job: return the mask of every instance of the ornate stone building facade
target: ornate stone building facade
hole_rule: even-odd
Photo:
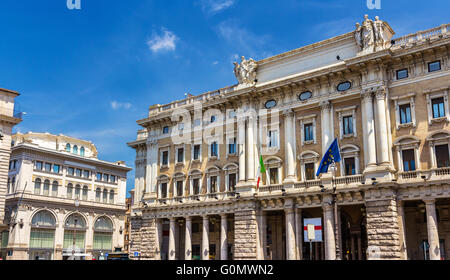
[[[450,117],[448,98],[450,83],[449,51],[450,43],[448,24],[395,39],[393,29],[377,17],[373,21],[366,16],[355,31],[259,61],[245,60],[234,65],[239,84],[167,104],[150,106],[148,118],[137,121],[143,128],[129,145],[136,150],[135,202],[131,219],[131,252],[139,252],[142,259],[340,259],[437,259],[450,257],[450,169],[449,165]],[[316,171],[325,152],[336,137],[339,141],[342,160],[328,173],[316,178]],[[304,218],[320,218],[324,242],[314,242],[311,249],[304,236]],[[261,156],[267,172],[259,176]],[[262,178],[258,188],[258,177]]]
[[[98,159],[96,146],[90,142],[62,135],[30,132],[26,134],[16,133],[12,138],[12,151],[9,167],[6,201],[6,218],[8,230],[2,232],[3,239],[2,254],[4,258],[13,260],[42,259],[48,260],[104,258],[108,252],[124,249],[125,214],[126,210],[125,200],[127,171],[132,170],[122,162],[111,163]]]
[[[1,232],[8,228],[4,220],[5,200],[7,188],[8,172],[8,166],[10,158],[11,148],[11,142],[12,128],[22,121],[22,114],[16,109],[15,102],[15,98],[20,94],[17,92],[0,88],[0,239],[2,236]]]

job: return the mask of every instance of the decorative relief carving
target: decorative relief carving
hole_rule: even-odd
[[[251,58],[247,60],[242,55],[241,59],[241,63],[234,62],[235,67],[234,70],[235,75],[240,85],[248,85],[250,86],[255,84],[256,83],[256,79],[257,63]]]

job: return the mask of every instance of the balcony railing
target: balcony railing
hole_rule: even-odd
[[[334,179],[333,181],[335,185],[341,185],[358,184],[364,181],[364,176],[362,175],[353,175],[351,176],[339,177]]]
[[[432,172],[434,176],[446,176],[450,175],[450,167],[442,167],[444,168],[440,168],[432,169]]]
[[[431,29],[430,29],[411,34],[398,38],[394,39],[393,42],[395,42],[394,47],[399,46],[403,47],[408,45],[412,45],[420,41],[433,38],[439,38],[440,36],[444,36],[448,34],[448,31],[449,33],[448,27],[450,27],[450,24],[445,24]]]
[[[280,191],[282,190],[284,186],[282,184],[279,184],[275,185],[263,186],[259,188],[259,192],[267,192]]]
[[[419,172],[417,171],[410,171],[406,172],[400,172],[399,175],[399,179],[404,180],[410,180],[417,179],[419,176]]]

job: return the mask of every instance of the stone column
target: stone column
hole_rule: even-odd
[[[225,214],[221,215],[221,232],[220,236],[221,240],[221,255],[220,260],[227,260],[228,258],[228,240],[227,236],[228,232],[227,216],[228,215]]]
[[[186,222],[185,239],[185,260],[192,260],[192,217],[187,217],[185,218]]]
[[[386,104],[385,100],[386,94],[386,88],[381,88],[376,92],[377,108],[376,117],[378,128],[377,132],[378,140],[378,146],[380,149],[380,160],[379,165],[390,165],[389,154],[388,136],[386,112]]]
[[[239,182],[244,182],[246,179],[246,139],[245,135],[246,131],[245,118],[243,117],[239,117],[238,120],[238,135],[239,143],[238,141],[239,147]]]
[[[363,135],[366,140],[367,146],[364,147],[364,152],[366,164],[366,168],[370,166],[376,166],[377,162],[376,155],[376,148],[375,131],[374,120],[373,107],[372,92],[366,90],[362,95],[362,102],[363,104],[362,109],[362,113],[365,117],[365,122],[363,125]]]
[[[247,180],[250,181],[254,181],[256,176],[255,171],[255,143],[256,145],[255,136],[255,132],[256,116],[249,116],[248,118],[247,129],[247,151],[248,155],[247,164]]]
[[[361,235],[361,231],[357,237],[357,242],[358,256],[358,260],[362,260],[362,246]]]
[[[161,253],[163,238],[163,228],[162,219],[156,219],[156,226],[155,245],[155,260],[161,260]]]
[[[438,224],[436,214],[435,201],[434,199],[424,200],[426,204],[427,226],[429,249],[430,260],[440,260],[441,258],[440,250],[440,246],[438,230]]]
[[[296,253],[298,261],[303,259],[303,224],[302,213],[302,209],[296,208],[295,211],[295,215],[296,235]]]
[[[295,218],[294,209],[290,208],[291,209],[285,209],[286,227],[286,251],[287,259],[290,260],[294,260],[296,259],[296,255],[295,234]]]
[[[295,135],[294,130],[295,132],[294,121],[294,113],[292,109],[284,111],[285,123],[285,140],[286,146],[285,144],[286,162],[286,181],[295,181],[295,153],[294,155],[295,147]]]
[[[268,258],[267,255],[267,215],[265,211],[261,211],[261,233],[262,245],[261,243],[262,254],[263,260],[266,260]]]
[[[209,217],[207,216],[202,216],[203,220],[202,239],[202,244],[201,248],[202,250],[201,252],[202,256],[202,260],[209,260]]]
[[[408,259],[407,253],[406,240],[406,234],[405,229],[406,231],[405,222],[405,216],[403,204],[403,201],[399,201],[397,202],[398,206],[398,215],[399,229],[399,233],[400,249],[402,253],[402,257],[403,261]]]
[[[322,130],[322,154],[325,154],[326,151],[333,141],[332,136],[333,135],[332,130],[331,117],[330,119],[331,113],[331,103],[328,101],[324,101],[320,103],[321,111],[321,116],[322,124],[321,123]]]
[[[325,250],[325,259],[328,260],[335,260],[336,258],[336,249],[334,229],[334,222],[333,207],[326,202],[325,203],[323,207],[324,223]]]
[[[241,203],[238,203],[239,207],[246,208],[245,210],[240,210],[235,213],[235,221],[234,252],[234,256],[235,260],[257,260],[257,229],[256,206],[254,205],[240,205]],[[254,202],[241,202],[244,204],[254,204]]]
[[[175,260],[176,258],[175,234],[176,228],[175,230],[176,225],[176,221],[175,218],[170,218],[169,240],[168,259],[171,260]]]

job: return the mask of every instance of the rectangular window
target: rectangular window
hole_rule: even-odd
[[[53,172],[58,174],[59,172],[60,174],[60,165],[54,164],[53,167]]]
[[[217,176],[211,176],[210,179],[210,192],[212,193],[216,193],[217,191]]]
[[[438,98],[432,99],[432,104],[433,118],[440,118],[445,117],[444,100],[444,99],[445,98],[442,97]]]
[[[183,181],[177,181],[176,183],[177,195],[178,197],[182,197],[183,195]]]
[[[97,180],[97,181],[101,181],[102,179],[102,173],[98,173],[96,174]]]
[[[109,175],[107,174],[103,174],[103,181],[108,182],[109,180]]]
[[[161,183],[161,198],[167,198],[167,183]]]
[[[270,180],[270,184],[273,185],[278,184],[278,168],[270,168],[269,170]]]
[[[199,160],[200,158],[200,150],[201,146],[199,145],[194,145],[193,158],[193,160]]]
[[[85,178],[89,178],[90,176],[90,171],[86,170],[84,170],[83,173],[83,177]]]
[[[448,167],[450,166],[449,159],[449,149],[448,145],[438,145],[440,146],[435,146],[436,157],[437,163],[437,167],[439,168]]]
[[[431,72],[437,71],[441,70],[441,65],[440,61],[436,61],[428,63],[428,71]]]
[[[406,150],[402,151],[403,160],[404,170],[405,172],[410,171],[414,171],[416,170],[415,159],[414,150],[412,149],[408,150]]]
[[[236,190],[236,174],[229,174],[228,177],[228,183],[229,191],[235,192],[234,191]]]
[[[43,168],[43,162],[39,161],[36,161],[36,169],[38,170],[42,170]]]
[[[193,179],[193,189],[194,195],[198,195],[200,192],[200,179]]]
[[[230,155],[235,154],[236,154],[236,138],[231,138],[233,139],[230,139],[229,147],[229,151],[228,152]]]
[[[45,171],[47,172],[51,172],[51,166],[53,166],[49,163],[45,163]]]
[[[411,123],[412,121],[411,112],[411,108],[410,104],[399,105],[400,121],[400,123],[403,124]]]
[[[315,167],[314,163],[309,163],[305,164],[305,174],[306,180],[314,180],[315,178]]]
[[[345,135],[349,135],[353,134],[353,116],[346,116],[344,117],[343,118],[343,134]]]
[[[115,175],[111,175],[110,177],[110,181],[111,183],[115,183],[116,181],[116,176]]]
[[[211,157],[217,157],[218,155],[218,146],[217,142],[213,142],[211,145]]]
[[[163,134],[168,134],[169,132],[169,127],[167,126],[166,125],[163,129]]]
[[[269,137],[269,148],[276,147],[278,147],[278,131],[276,130],[272,130],[274,131],[269,131],[268,135]]]
[[[354,175],[356,174],[355,163],[355,158],[346,158],[344,159],[345,169],[345,175],[348,176]]]
[[[82,177],[82,170],[80,169],[76,169],[76,176],[78,177]]]
[[[408,69],[400,69],[402,70],[397,70],[396,72],[397,80],[408,78]]]
[[[162,154],[162,164],[163,166],[167,166],[168,164],[168,153],[169,153],[168,151],[164,151]]]
[[[68,175],[73,176],[74,176],[75,170],[73,167],[68,167],[67,171],[68,173]]]
[[[177,163],[183,163],[184,161],[184,150],[183,148],[179,148],[177,151]]]
[[[314,139],[313,128],[313,124],[311,123],[304,125],[304,141],[313,141]]]

